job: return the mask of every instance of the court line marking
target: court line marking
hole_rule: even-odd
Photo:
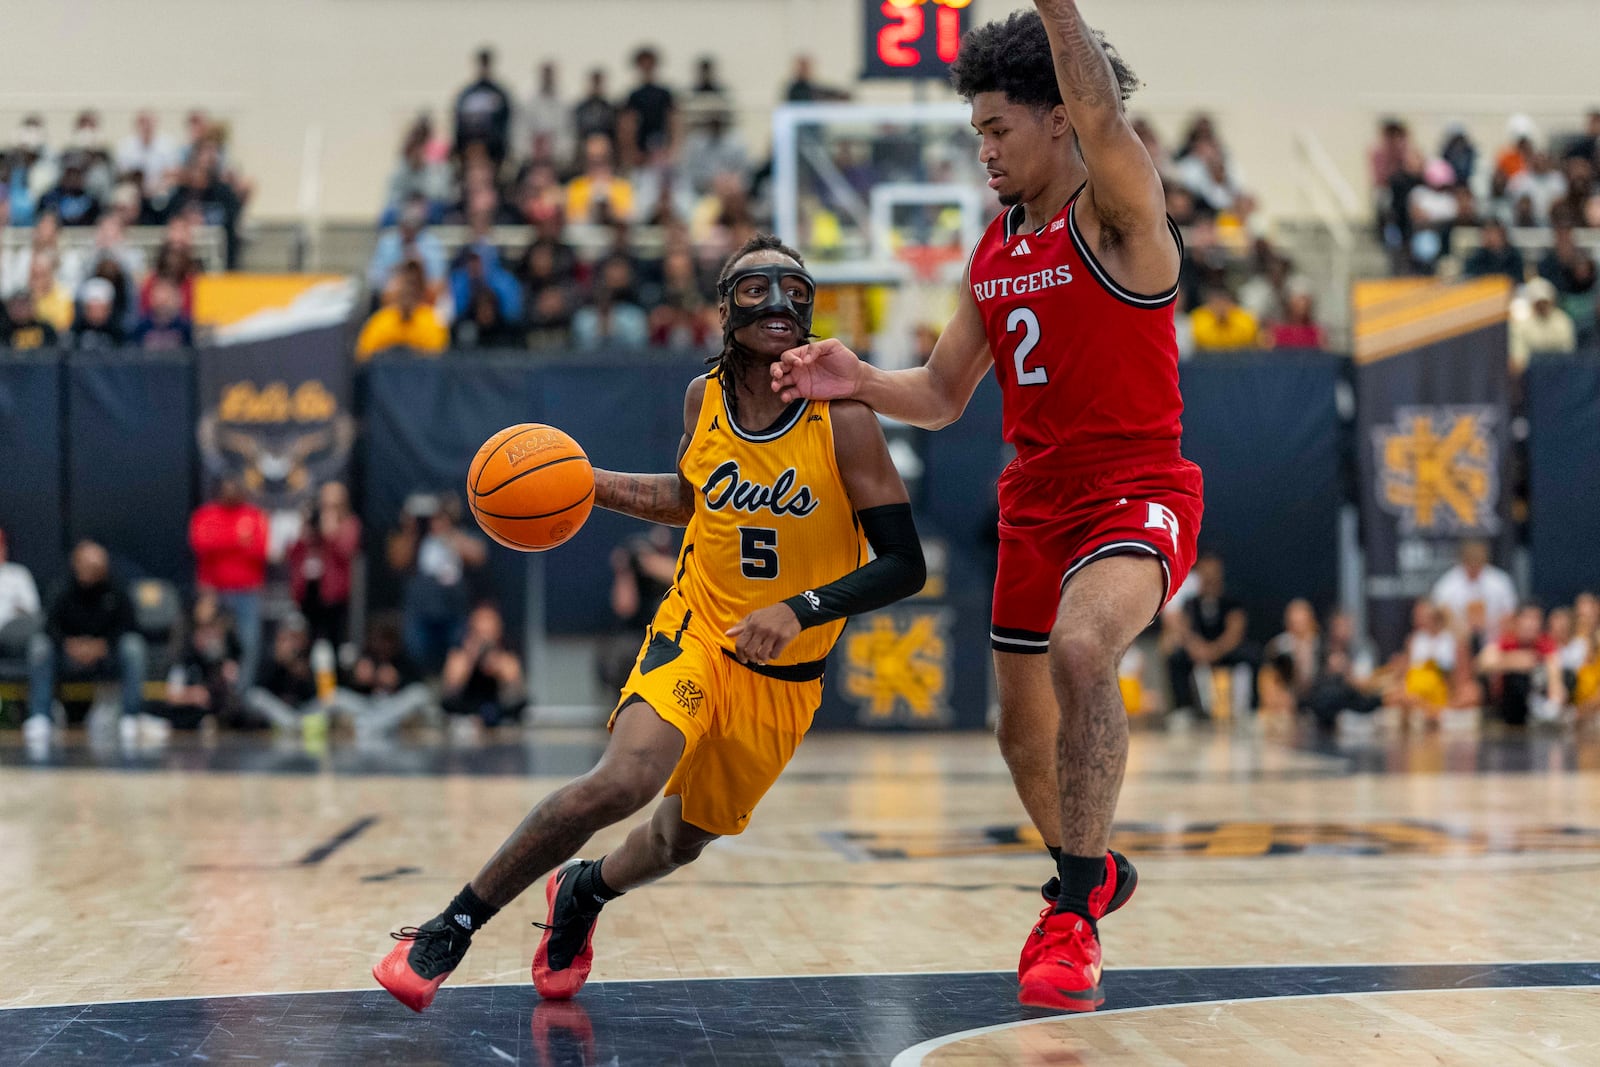
[[[1456,961],[1424,961],[1369,963],[1312,963],[1256,964],[1184,968],[1184,964],[1116,967],[1117,974],[1184,969],[1197,973],[1246,970],[1339,969],[1459,967],[1490,968],[1540,966],[1600,967],[1600,960],[1523,960],[1490,962]],[[618,978],[589,983],[594,986],[673,982],[817,980],[843,978],[1009,976],[1014,971],[951,971],[925,970],[892,972],[832,972],[828,973],[732,976],[703,975],[682,977]],[[179,995],[125,998],[118,1000],[0,1005],[0,1011],[27,1010],[74,1007],[81,1008],[113,1005],[374,992],[382,990],[376,983],[371,986],[314,989]],[[492,983],[462,983],[449,989],[502,989],[531,988],[531,981]],[[1105,1010],[1093,1014],[1105,1015],[1118,1012],[1185,1006],[1181,1003]],[[1467,987],[1492,989],[1551,988],[1598,988],[1575,986],[1541,986]],[[1186,1003],[1229,1003],[1233,1001],[1194,1001]],[[1329,996],[1342,994],[1303,994],[1294,996]],[[1023,1021],[1032,1023],[1065,1016],[1052,1016],[1045,1019]],[[1290,999],[1286,996],[1244,999]]]
[[[380,820],[378,815],[367,815],[355,820],[324,842],[311,849],[296,862],[300,866],[314,866],[318,865]]]
[[[1196,1006],[1216,1007],[1270,1001],[1285,1001],[1342,997],[1388,996],[1445,992],[1486,992],[1570,990],[1600,990],[1600,984],[1560,985],[1445,987],[1387,990],[1367,990],[1342,993],[1318,993],[1203,1000],[1167,1004],[1134,1006],[1097,1011],[1090,1013],[1060,1014],[970,1029],[921,1042],[898,1053],[890,1062],[889,1067],[922,1067],[926,1057],[942,1048],[971,1038],[1048,1023],[1071,1022],[1104,1016],[1150,1012]]]

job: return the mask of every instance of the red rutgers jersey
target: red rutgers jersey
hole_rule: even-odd
[[[1067,469],[1178,456],[1182,403],[1179,389],[1173,305],[1178,287],[1152,296],[1131,293],[1117,284],[1097,261],[1072,218],[1080,190],[1054,219],[1036,232],[1018,232],[1025,212],[1019,204],[993,220],[975,249],[970,266],[970,285],[983,319],[1003,398],[1003,434],[1024,460],[1037,459]],[[1169,222],[1175,240],[1182,244],[1176,227]]]

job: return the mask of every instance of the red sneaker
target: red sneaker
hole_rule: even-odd
[[[432,1003],[439,987],[453,972],[470,946],[470,937],[438,916],[421,927],[406,927],[391,935],[398,943],[372,970],[373,977],[401,1003],[419,1013]]]
[[[1032,962],[1020,977],[1018,999],[1023,1005],[1072,1012],[1093,1012],[1105,999],[1101,989],[1102,953],[1098,939],[1088,920],[1071,912],[1047,915],[1029,938],[1040,942]]]
[[[1096,921],[1120,909],[1133,896],[1138,880],[1137,870],[1126,856],[1113,850],[1107,850],[1107,871],[1102,886],[1090,893],[1089,900],[1090,909]],[[1033,934],[1038,935],[1046,918],[1053,912],[1060,889],[1059,878],[1053,878],[1041,887],[1041,894],[1046,903]],[[1038,936],[1030,936],[1023,947],[1019,961],[1018,975],[1020,980],[1038,954],[1043,942]]]
[[[567,1000],[576,995],[587,980],[593,961],[592,937],[598,913],[581,910],[573,899],[573,878],[579,870],[593,861],[571,860],[555,871],[547,881],[546,894],[549,907],[546,923],[534,924],[545,930],[532,963],[532,981],[539,994],[547,1000]]]
[[[531,1036],[538,1064],[592,1064],[597,1060],[593,1023],[583,1006],[578,1002],[545,1000],[535,1004],[531,1021]]]

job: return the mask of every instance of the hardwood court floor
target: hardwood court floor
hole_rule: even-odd
[[[594,757],[594,736],[538,735],[473,753],[408,748],[311,756],[254,742],[183,744],[137,759],[69,751],[38,767],[0,737],[0,886],[12,916],[0,934],[0,1008],[370,988],[369,967],[389,946],[387,931],[431,917],[536,800]],[[1103,923],[1108,972],[1133,989],[1143,969],[1298,967],[1301,977],[1335,965],[1571,963],[1600,960],[1600,745],[1563,738],[1383,740],[1345,751],[1241,732],[1136,733],[1116,842],[1140,864],[1140,889],[1129,909]],[[992,740],[982,736],[820,736],[810,739],[742,837],[716,844],[696,865],[608,907],[597,935],[593,982],[919,972],[1012,972],[1049,866],[1024,822]],[[1451,1062],[1600,1062],[1600,1009],[1595,991],[1404,992],[1166,1008],[1043,1023],[946,1044],[927,1053],[926,1063],[1289,1062],[1341,1050],[1343,1060],[1439,1058]],[[530,893],[495,919],[447,986],[526,984],[543,894]],[[583,851],[595,855],[621,840],[612,830]]]

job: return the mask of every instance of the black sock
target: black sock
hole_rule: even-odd
[[[1096,926],[1089,910],[1088,895],[1103,884],[1106,872],[1106,857],[1103,853],[1093,857],[1083,857],[1066,854],[1061,856],[1058,866],[1061,888],[1055,907],[1055,913],[1073,913],[1089,921],[1092,929]]]
[[[580,909],[586,912],[598,912],[604,904],[621,895],[619,891],[613,889],[605,883],[602,874],[603,857],[590,864],[582,866],[574,877],[573,889],[574,901]]]
[[[1061,848],[1057,846],[1050,846],[1046,846],[1048,852],[1058,868],[1063,854]]]
[[[468,883],[452,900],[442,915],[445,920],[470,936],[488,922],[500,910],[482,901]]]

